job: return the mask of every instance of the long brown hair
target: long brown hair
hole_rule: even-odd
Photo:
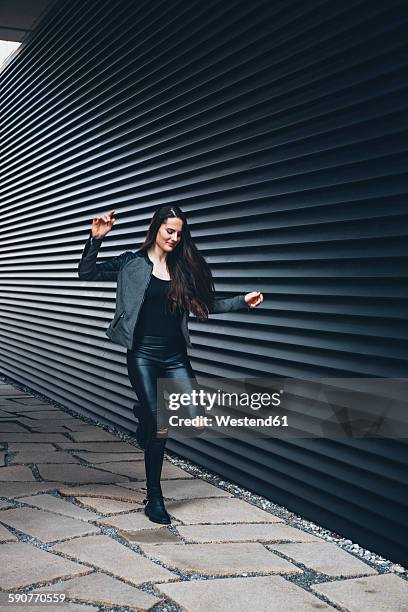
[[[170,310],[174,313],[179,309],[181,311],[186,310],[192,312],[199,320],[206,320],[214,305],[214,284],[212,274],[209,266],[197,248],[192,239],[186,216],[180,208],[176,206],[163,205],[156,210],[150,222],[146,237],[142,245],[138,250],[147,255],[148,250],[155,244],[157,233],[161,225],[170,217],[182,219],[183,223],[180,241],[173,251],[168,254],[166,261],[171,280],[169,291]]]

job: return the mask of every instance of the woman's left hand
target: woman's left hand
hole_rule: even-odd
[[[254,308],[260,304],[263,300],[263,294],[258,291],[254,292],[246,293],[245,297],[245,301],[246,303],[249,307]]]

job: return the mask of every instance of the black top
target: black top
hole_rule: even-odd
[[[139,315],[138,321],[135,330],[135,337],[146,335],[167,337],[172,336],[181,336],[181,313],[175,314],[171,313],[169,309],[168,292],[171,281],[160,279],[152,274]]]

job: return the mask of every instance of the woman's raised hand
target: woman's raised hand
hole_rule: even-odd
[[[258,291],[256,292],[251,292],[246,294],[245,297],[245,301],[248,306],[252,308],[254,308],[260,304],[263,300],[263,294]]]
[[[116,219],[114,218],[115,208],[110,211],[93,217],[92,228],[92,238],[101,238],[105,236],[111,229]]]

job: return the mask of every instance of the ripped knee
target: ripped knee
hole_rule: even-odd
[[[166,428],[164,429],[159,430],[156,432],[156,436],[160,438],[167,437],[168,437],[168,429]]]

